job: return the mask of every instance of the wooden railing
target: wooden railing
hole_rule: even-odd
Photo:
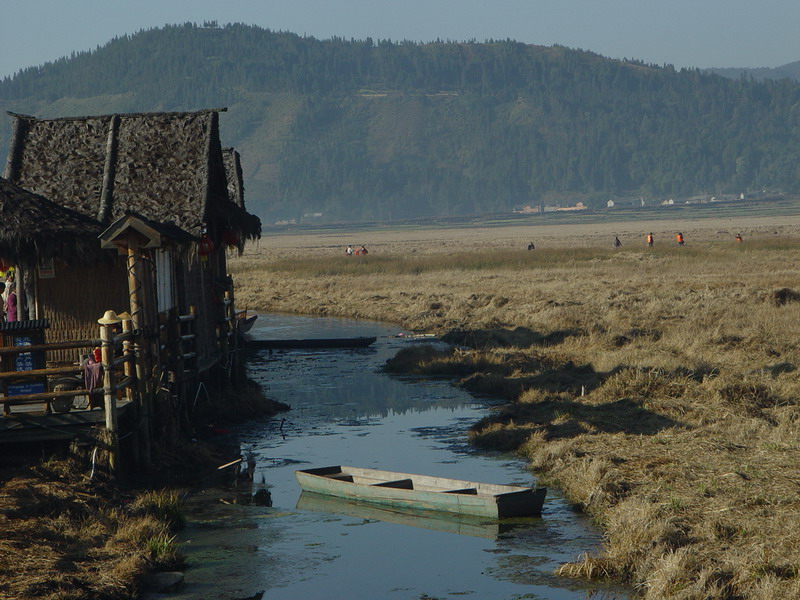
[[[0,371],[0,402],[5,417],[14,418],[18,411],[12,411],[13,406],[44,404],[46,413],[70,411],[75,398],[83,396],[89,398],[89,408],[103,406],[105,427],[109,434],[112,472],[118,468],[120,456],[119,447],[120,436],[116,403],[124,396],[130,402],[134,421],[131,440],[134,459],[138,464],[140,455],[145,464],[149,461],[151,406],[167,373],[184,386],[197,374],[197,357],[196,310],[191,306],[188,315],[178,315],[174,309],[159,325],[158,339],[154,340],[140,330],[134,331],[133,319],[122,319],[110,310],[98,322],[99,338],[0,347],[0,362],[11,371]],[[86,354],[97,347],[101,349],[103,376],[92,391],[86,388],[83,366],[76,364],[48,364],[48,354],[68,350],[81,350],[81,354]],[[226,321],[223,338],[227,347],[234,324],[232,305],[226,304]],[[42,353],[34,362],[17,360],[18,355],[26,353]],[[41,393],[35,386],[25,385],[32,382],[46,383]],[[7,394],[9,386],[15,386],[15,394]],[[23,366],[36,367],[28,370],[17,370]],[[75,389],[57,389],[67,386]]]
[[[0,372],[0,384],[13,380],[20,383],[47,380],[49,389],[55,384],[58,377],[75,376],[76,388],[71,390],[51,390],[44,392],[14,395],[4,395],[0,400],[3,405],[3,414],[10,415],[12,406],[45,403],[47,413],[53,412],[52,401],[83,396],[102,396],[105,392],[103,382],[91,391],[84,386],[83,369],[79,364],[67,366],[59,366],[23,371],[10,371]],[[127,364],[132,364],[135,356],[129,343],[134,338],[130,328],[130,321],[122,321],[124,332],[110,338],[110,362],[103,367],[112,373],[111,393],[115,393],[119,390],[131,386],[134,379],[128,374],[117,381],[114,377],[114,371]],[[0,347],[0,356],[15,355],[31,352],[44,352],[46,358],[47,352],[74,349],[90,350],[103,345],[102,338],[89,339],[18,346]]]

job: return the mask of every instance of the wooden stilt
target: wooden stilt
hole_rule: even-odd
[[[127,251],[128,281],[129,287],[129,302],[131,318],[131,325],[134,338],[132,349],[135,355],[135,373],[139,406],[139,422],[138,429],[140,437],[141,459],[145,466],[150,466],[150,448],[151,434],[150,411],[150,395],[146,357],[146,348],[144,344],[144,336],[142,328],[143,320],[141,298],[141,270],[139,264],[138,250],[135,244],[129,243]]]

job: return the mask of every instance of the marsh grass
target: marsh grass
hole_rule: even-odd
[[[177,490],[154,490],[152,491],[147,491],[137,496],[130,505],[131,510],[144,514],[148,514],[154,516],[159,521],[167,524],[172,530],[177,530],[182,529],[185,525],[186,519],[180,495]]]
[[[389,367],[401,372],[448,377],[471,390],[506,397],[510,402],[471,428],[470,439],[477,446],[516,451],[527,458],[541,480],[561,487],[572,502],[584,508],[603,526],[607,538],[601,553],[576,559],[559,570],[562,575],[613,579],[634,584],[644,598],[735,598],[759,600],[800,597],[800,341],[800,230],[762,222],[761,228],[722,224],[704,228],[681,226],[688,239],[683,249],[670,244],[676,225],[664,224],[651,250],[623,236],[623,247],[616,251],[586,233],[570,242],[567,229],[552,234],[531,253],[523,250],[529,234],[487,245],[484,234],[449,236],[439,230],[428,240],[417,231],[405,242],[398,234],[367,257],[344,258],[338,245],[302,247],[302,240],[281,239],[293,252],[269,248],[233,261],[233,272],[249,274],[238,281],[237,300],[254,309],[367,318],[394,322],[408,329],[441,333],[458,349],[446,351],[410,347]],[[733,234],[741,228],[746,243],[733,244]]]

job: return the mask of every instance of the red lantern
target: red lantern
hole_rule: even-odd
[[[206,263],[208,260],[208,256],[214,249],[214,244],[212,240],[204,233],[198,243],[198,254],[200,258],[201,263]]]
[[[213,252],[214,248],[214,244],[212,240],[207,235],[203,235],[200,240],[198,244],[198,254],[202,257],[207,256]]]
[[[232,249],[239,246],[240,240],[239,235],[235,231],[228,227],[223,233],[222,239],[223,243],[230,249]]]

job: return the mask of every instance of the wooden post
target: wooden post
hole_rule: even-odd
[[[24,315],[25,295],[24,283],[25,277],[25,269],[23,269],[22,265],[18,264],[16,267],[15,280],[15,291],[17,298],[17,303],[16,307],[17,315],[17,321],[22,321],[27,319]]]
[[[225,367],[228,380],[226,384],[230,383],[231,366],[230,362],[231,358],[230,339],[229,334],[231,327],[231,315],[233,306],[230,291],[226,290],[224,293],[223,308],[223,315],[224,319],[221,329],[221,345],[223,361]]]
[[[131,383],[125,387],[126,399],[133,404],[135,417],[133,449],[134,457],[137,465],[150,465],[150,440],[147,430],[143,425],[141,400],[137,389],[138,381],[136,375],[134,362],[129,359],[124,364],[124,373]],[[133,328],[131,319],[123,319],[122,324],[123,333],[131,336],[123,341],[123,355],[127,358],[133,357],[135,362],[135,351],[132,339]]]
[[[144,339],[143,326],[145,321],[142,311],[141,292],[141,270],[139,266],[138,247],[132,242],[128,244],[127,253],[128,278],[129,290],[129,301],[132,331],[134,335],[132,346],[135,357],[135,372],[140,412],[140,439],[143,451],[142,459],[148,467],[150,463],[150,443],[151,435],[150,412],[150,401]]]
[[[116,399],[114,390],[113,373],[114,351],[113,339],[114,335],[113,327],[120,322],[114,311],[110,310],[98,321],[100,325],[101,353],[104,376],[104,398],[105,424],[110,440],[110,470],[112,474],[118,473],[120,466],[119,439]]]
[[[29,318],[37,320],[39,319],[41,314],[39,298],[39,279],[38,264],[32,271],[31,279],[32,281],[32,287],[33,299],[32,308],[33,314],[29,314]]]

